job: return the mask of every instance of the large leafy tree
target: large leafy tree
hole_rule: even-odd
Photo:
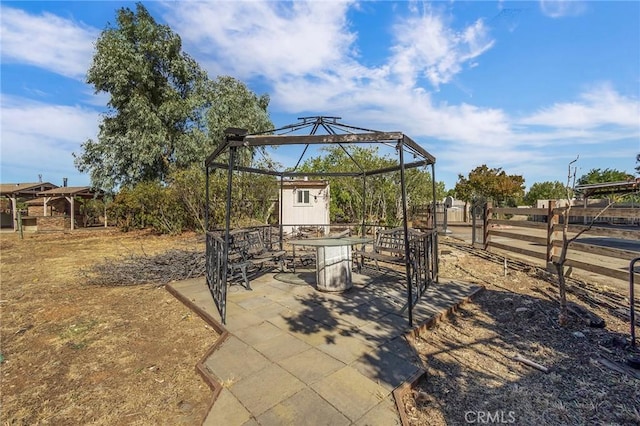
[[[379,222],[391,225],[399,223],[401,216],[400,172],[387,173],[369,176],[366,181],[366,197],[361,179],[350,177],[328,177],[331,187],[330,217],[332,222],[344,221],[349,222],[359,221],[364,215],[368,222]],[[377,147],[347,146],[343,150],[340,146],[330,145],[322,148],[322,155],[309,159],[302,164],[299,170],[313,172],[360,172],[359,166],[368,171],[395,166],[397,161],[386,156],[379,155]],[[433,192],[431,174],[419,169],[407,169],[405,176],[409,207],[427,204],[431,201]],[[444,193],[444,182],[438,182],[436,186],[436,197],[440,198]]]
[[[250,133],[266,132],[273,129],[273,125],[269,117],[267,110],[270,98],[266,94],[258,96],[247,88],[243,83],[229,76],[220,76],[213,85],[211,94],[212,102],[206,116],[208,125],[209,136],[215,144],[223,140],[225,129],[232,127],[245,129]],[[250,162],[250,158],[242,158],[247,166]],[[246,153],[247,150],[240,150]],[[252,155],[254,152],[249,151]]]
[[[544,182],[537,182],[533,184],[525,196],[523,201],[528,205],[535,206],[537,200],[548,199],[556,200],[565,198],[567,193],[567,188],[562,182],[556,181],[546,181]]]
[[[88,140],[82,146],[83,152],[75,157],[75,166],[82,172],[89,172],[93,185],[107,189],[151,180],[164,181],[171,165],[183,167],[202,159],[207,146],[204,116],[211,91],[207,75],[192,58],[182,51],[181,38],[167,26],[157,24],[142,4],[137,4],[135,12],[127,8],[118,9],[116,26],[109,25],[101,34],[95,44],[95,53],[86,81],[94,86],[96,93],[104,92],[109,94],[108,109],[100,126],[97,140]]]
[[[614,182],[624,181],[635,178],[633,176],[623,171],[608,168],[602,169],[596,168],[598,169],[592,169],[587,173],[583,175],[578,179],[577,184],[580,185],[601,183]]]
[[[509,175],[500,168],[490,168],[484,165],[475,168],[469,173],[467,177],[459,174],[455,189],[455,192],[458,198],[466,202],[470,202],[476,199],[492,199],[497,206],[502,206],[515,205],[524,196],[524,178],[519,175]]]
[[[206,114],[207,120],[208,135],[213,147],[224,141],[225,129],[231,127],[245,129],[249,133],[261,133],[268,132],[274,128],[267,111],[269,100],[268,95],[258,96],[247,88],[245,84],[229,76],[221,76],[216,79],[212,86],[211,97],[212,101]],[[274,179],[264,175],[247,173],[238,173],[234,178],[233,186],[232,215],[235,221],[242,221],[245,226],[250,219],[256,219],[263,223],[267,221],[274,206],[273,201],[278,195],[278,188]],[[255,148],[240,148],[236,164],[264,169],[277,168],[263,147],[258,147],[262,154],[257,157]],[[222,211],[224,204],[219,201],[209,200],[210,207],[217,212]],[[216,161],[223,162],[227,160],[228,152]],[[212,198],[218,197],[214,193]]]

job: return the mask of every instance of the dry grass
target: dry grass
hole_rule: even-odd
[[[204,322],[162,288],[152,284],[129,287],[105,287],[88,285],[83,282],[80,271],[108,259],[117,259],[123,256],[162,253],[175,248],[204,250],[204,244],[193,235],[171,237],[103,230],[48,234],[25,234],[23,241],[14,233],[0,234],[1,262],[2,354],[4,358],[1,369],[2,424],[198,424],[206,414],[212,393],[195,371],[195,364],[217,337]]]
[[[21,241],[16,234],[0,234],[1,264],[0,272],[2,321],[1,410],[2,424],[198,424],[205,416],[212,395],[193,367],[217,337],[204,322],[155,283],[132,286],[88,286],[81,273],[99,264],[118,264],[118,259],[161,254],[171,250],[204,251],[204,242],[194,234],[175,237],[101,230],[60,234],[28,234]],[[483,284],[488,289],[446,322],[440,323],[415,342],[427,367],[427,374],[416,389],[415,397],[404,400],[412,425],[464,424],[467,420],[525,424],[640,424],[640,381],[605,368],[595,360],[603,355],[620,360],[626,350],[610,344],[627,335],[629,325],[604,310],[589,308],[607,321],[606,329],[594,329],[574,320],[567,329],[556,326],[557,308],[554,288],[547,282],[518,271],[504,275],[503,267],[447,246],[441,259],[442,275]],[[513,360],[518,353],[551,369],[548,375]],[[576,330],[586,337],[574,337]]]
[[[447,247],[449,254],[442,257],[442,274],[479,282],[487,289],[444,322],[429,330],[414,342],[426,366],[427,373],[420,381],[411,398],[405,400],[408,416],[413,426],[477,423],[508,423],[522,425],[582,425],[603,424],[640,425],[640,380],[604,367],[597,360],[603,356],[623,362],[625,356],[632,354],[629,350],[612,344],[628,336],[628,324],[611,315],[605,309],[588,308],[606,320],[606,329],[591,328],[576,318],[565,328],[557,326],[558,309],[553,285],[524,273],[511,270],[505,278],[503,267]],[[512,359],[518,354],[550,369],[547,374]]]

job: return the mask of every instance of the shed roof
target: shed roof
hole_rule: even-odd
[[[326,180],[301,180],[295,179],[297,180],[284,180],[281,184],[285,187],[295,187],[299,188],[312,187],[325,187],[330,183]]]

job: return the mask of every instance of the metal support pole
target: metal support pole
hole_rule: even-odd
[[[366,238],[366,196],[367,198],[366,189],[366,174],[363,174],[363,192],[362,223],[362,230],[361,232],[362,238]],[[364,248],[364,243],[363,246]]]
[[[431,168],[433,199],[433,208],[434,206],[433,214],[434,236],[432,240],[432,253],[434,260],[434,269],[433,273],[436,278],[436,282],[439,282],[439,269],[438,246],[438,236],[436,222],[436,211],[435,211],[437,195],[436,192],[437,185],[436,184],[435,167],[435,163],[431,163]],[[446,211],[445,216],[446,218]]]
[[[437,221],[436,217],[437,199],[436,189],[435,172],[435,164],[433,163],[431,164],[432,168],[432,192],[433,192],[432,196],[433,226],[433,231],[434,229],[437,233]]]
[[[227,184],[226,199],[225,226],[224,251],[223,256],[222,285],[222,291],[224,294],[225,303],[221,303],[222,308],[221,316],[223,324],[226,324],[226,294],[228,274],[228,257],[230,242],[230,227],[231,205],[233,171],[237,147],[231,147],[229,155],[228,180]]]
[[[634,259],[630,262],[629,271],[630,278],[629,279],[629,288],[630,310],[630,320],[631,324],[630,328],[631,336],[631,344],[635,349],[636,343],[635,326],[634,291],[634,285],[635,263],[640,261],[640,257]]]
[[[209,229],[209,211],[210,183],[209,184],[210,177],[210,173],[208,165],[205,164],[205,220],[205,235]]]
[[[410,251],[408,230],[407,199],[406,195],[405,174],[404,164],[403,145],[401,140],[398,145],[399,151],[400,172],[402,205],[403,220],[404,238],[405,260],[405,266],[407,281],[407,287],[409,327],[413,328],[413,315],[412,313],[413,305],[412,282],[410,260]]]
[[[283,250],[283,184],[284,176],[282,173],[280,176],[280,184],[279,211],[280,209],[279,216],[279,250]]]
[[[483,242],[482,240],[484,250],[488,250],[489,242],[490,244],[489,223],[491,213],[493,206],[491,201],[487,201],[484,206],[483,217]]]

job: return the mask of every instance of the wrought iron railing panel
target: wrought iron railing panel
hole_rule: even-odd
[[[223,323],[226,323],[226,294],[227,290],[226,279],[224,243],[223,239],[211,232],[207,232],[206,237],[206,277],[207,285],[220,315]]]
[[[412,290],[412,298],[411,309],[415,306],[424,293],[426,292],[430,285],[437,281],[437,230],[427,232],[412,232],[409,239],[409,249],[410,257],[409,261]]]
[[[437,244],[438,234],[436,230],[421,232],[411,230],[409,241],[409,268],[411,287],[411,309],[416,306],[420,299],[433,283],[438,282],[438,257]],[[226,266],[225,242],[220,232],[213,231],[206,234],[206,278],[208,287],[223,322],[226,323],[226,308],[227,282],[230,278]],[[270,226],[257,226],[250,229],[259,230],[266,246],[279,244],[278,230]]]

